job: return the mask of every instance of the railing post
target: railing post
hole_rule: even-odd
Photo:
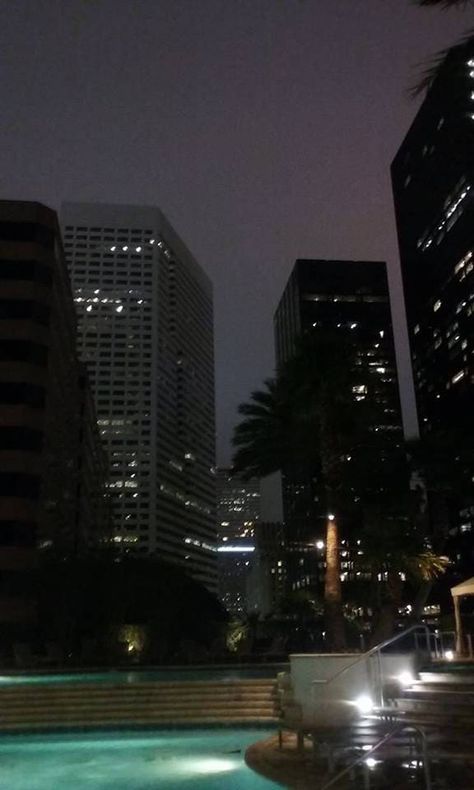
[[[379,690],[380,702],[382,709],[384,706],[384,702],[383,679],[383,668],[382,661],[381,650],[377,650],[378,663],[379,685]]]
[[[370,790],[370,771],[369,767],[365,761],[363,763],[364,786],[364,790]]]
[[[420,730],[422,743],[423,767],[424,772],[425,784],[426,790],[432,790],[431,775],[429,759],[428,748],[426,734],[425,730]]]

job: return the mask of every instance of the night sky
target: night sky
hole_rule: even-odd
[[[272,315],[296,257],[380,258],[389,261],[396,318],[401,316],[397,252],[388,167],[420,103],[409,98],[408,91],[425,60],[473,24],[470,12],[415,9],[408,0],[0,0],[0,198],[39,200],[58,209],[63,199],[154,204],[161,208],[215,283],[215,309],[218,458],[220,464],[230,459],[229,441],[238,403],[274,371]],[[413,427],[413,408],[408,404],[408,428]],[[404,376],[405,402],[410,397]],[[406,359],[403,335],[399,344]]]

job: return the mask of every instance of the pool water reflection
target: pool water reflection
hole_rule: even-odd
[[[259,776],[245,766],[244,753],[249,745],[269,736],[269,731],[264,729],[206,729],[153,731],[149,732],[117,731],[24,736],[18,735],[0,736],[0,790],[113,790],[184,790],[188,787],[197,790],[271,790],[281,786]]]

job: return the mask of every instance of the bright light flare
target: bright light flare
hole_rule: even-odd
[[[214,774],[228,772],[236,769],[236,763],[233,761],[228,759],[213,757],[207,758],[197,758],[193,760],[186,761],[186,768],[199,774]]]
[[[453,661],[454,659],[454,652],[451,650],[446,650],[444,654],[445,659],[448,661]]]
[[[366,765],[370,768],[372,768],[376,766],[378,761],[375,759],[371,757],[370,757],[365,760]]]
[[[367,695],[361,695],[355,700],[355,704],[361,714],[368,714],[373,710],[374,706],[373,700]]]
[[[403,671],[398,675],[397,679],[401,686],[408,686],[412,685],[415,681],[415,679],[411,672],[407,671]]]

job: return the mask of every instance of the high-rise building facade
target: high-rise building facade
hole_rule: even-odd
[[[74,305],[63,254],[58,221],[55,212],[38,203],[0,200],[0,569],[2,577],[0,600],[0,622],[34,618],[34,604],[29,579],[42,551],[76,554],[88,551],[104,539],[105,520],[105,462],[87,386],[76,352],[76,323]]]
[[[218,591],[220,600],[229,612],[239,616],[248,610],[247,599],[247,583],[255,550],[255,529],[260,516],[260,480],[256,478],[245,481],[233,474],[231,468],[219,468],[217,474],[217,523],[218,545]]]
[[[260,616],[266,617],[279,611],[280,604],[287,591],[286,571],[287,567],[287,555],[285,543],[285,528],[281,522],[266,522],[260,521],[256,524],[255,533],[255,550],[252,556],[250,572],[247,583],[247,604],[249,612],[258,612]]]
[[[418,112],[392,164],[392,179],[401,264],[421,436],[439,448],[444,460],[455,472],[451,494],[430,492],[430,520],[437,549],[447,553],[453,561],[452,572],[463,578],[474,570],[474,496],[468,481],[472,481],[474,472],[472,449],[474,445],[474,157],[474,44],[473,38],[465,44],[455,48],[447,55]]]
[[[213,333],[212,284],[161,212],[155,207],[68,203],[63,206],[61,217],[66,251],[78,317],[78,347],[89,372],[102,438],[110,460],[110,494],[115,542],[127,552],[155,555],[184,567],[190,575],[215,590],[216,583],[215,465]]]
[[[454,49],[446,58],[438,76],[430,88],[392,164],[392,177],[402,272],[414,371],[415,386],[421,431],[459,426],[472,432],[474,424],[474,373],[473,362],[474,280],[474,43]]]
[[[295,353],[298,337],[324,330],[348,335],[354,346],[363,384],[354,384],[353,393],[355,401],[367,400],[374,404],[378,422],[370,427],[378,436],[379,452],[389,452],[401,442],[402,428],[386,264],[382,262],[301,259],[296,262],[275,314],[275,337],[277,368],[281,367]],[[286,574],[290,589],[298,589],[318,582],[318,571],[324,568],[323,538],[327,516],[317,477],[304,477],[287,472],[283,479],[283,501],[286,536]],[[343,550],[341,563],[343,574],[352,570],[349,552]]]

